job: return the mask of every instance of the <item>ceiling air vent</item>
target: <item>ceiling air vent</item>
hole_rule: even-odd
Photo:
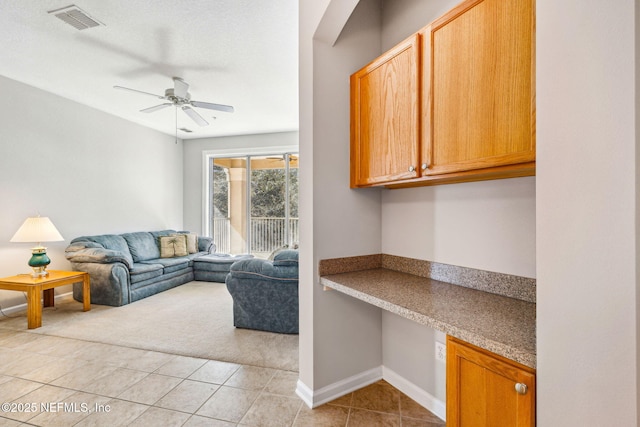
[[[183,128],[179,128],[179,130],[187,133],[192,133],[192,130],[191,130],[187,128],[181,127]]]
[[[50,11],[47,12],[53,15],[70,25],[79,30],[82,30],[98,26],[105,25],[90,16],[80,8],[74,5],[71,5],[66,7]]]

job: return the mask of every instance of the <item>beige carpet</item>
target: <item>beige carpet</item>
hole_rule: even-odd
[[[298,336],[234,328],[232,313],[232,299],[223,283],[191,282],[122,307],[113,307],[93,305],[91,311],[82,313],[82,304],[69,298],[57,303],[55,308],[45,308],[43,312],[43,327],[27,331],[26,313],[13,313],[11,318],[0,317],[0,327],[27,332],[70,338],[175,354],[294,371],[298,371]]]

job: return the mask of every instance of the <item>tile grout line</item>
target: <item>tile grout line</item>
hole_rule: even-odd
[[[82,393],[114,401],[125,402],[145,407],[144,411],[134,419],[140,418],[152,408],[176,412],[188,416],[186,422],[193,417],[202,417],[216,420],[229,421],[205,415],[197,415],[198,411],[223,387],[256,392],[255,398],[251,400],[250,404],[238,422],[243,422],[261,397],[270,395],[292,399],[291,394],[283,394],[268,391],[269,385],[281,375],[289,375],[293,372],[285,369],[272,368],[234,363],[236,367],[229,375],[225,377],[221,384],[200,379],[189,378],[210,362],[232,363],[210,359],[198,358],[191,359],[200,359],[204,362],[189,372],[191,364],[180,365],[176,362],[181,362],[180,357],[189,357],[168,353],[144,350],[147,354],[156,353],[160,355],[172,356],[165,360],[153,356],[151,363],[139,364],[132,360],[125,356],[122,360],[103,360],[98,352],[94,358],[87,358],[90,353],[83,353],[85,358],[79,358],[75,356],[65,357],[58,354],[44,353],[45,349],[37,343],[37,339],[21,343],[21,339],[11,340],[11,336],[24,336],[28,335],[15,331],[9,331],[10,336],[6,338],[9,344],[18,344],[13,347],[6,347],[7,352],[2,354],[9,358],[12,352],[22,353],[26,356],[42,356],[71,363],[76,362],[83,365],[95,363],[95,366],[109,370],[120,370],[124,372],[139,372],[142,377],[114,396],[82,390],[89,383],[107,378],[112,374],[106,373],[99,374],[98,378],[92,379],[85,383],[78,385],[73,384],[73,377],[70,377],[69,385],[58,385],[52,383],[67,375],[74,374],[74,369],[59,376],[57,370],[55,377],[45,382],[41,374],[34,374],[38,379],[22,378],[41,368],[37,367],[14,375],[0,374],[8,378],[32,383],[38,387],[11,400],[18,400],[29,394],[46,386],[69,391],[73,394]],[[205,399],[203,403],[193,410],[178,410],[160,407],[156,404],[181,385],[185,384],[187,380],[197,383],[213,385],[217,387],[213,393]],[[180,379],[178,383],[159,397],[151,404],[139,402],[119,397],[152,376]],[[243,368],[261,368],[270,372],[263,385],[255,389],[231,385],[232,378]],[[347,412],[345,423],[345,427],[347,427],[350,421],[354,421],[354,411],[358,409],[354,407],[355,393],[351,392],[346,400],[348,401]],[[172,372],[178,372],[182,370],[188,373],[181,375],[171,375],[159,373],[160,369],[175,361],[176,366],[169,369],[176,369]],[[290,424],[293,425],[301,419],[304,402],[300,402]],[[85,341],[51,336],[46,339],[60,340],[60,349],[66,344],[75,341]],[[104,344],[107,351],[105,354],[108,358],[122,346],[108,344]],[[398,403],[398,412],[400,425],[403,425],[404,406],[401,397]],[[380,413],[389,415],[393,413],[360,408],[365,411]],[[248,379],[246,384],[240,379],[239,384],[250,387],[252,380]],[[284,391],[284,389],[280,389],[274,384],[273,390]],[[50,346],[57,347],[56,342],[51,342]],[[36,350],[29,350],[30,343]],[[407,417],[407,419],[417,419],[421,418]],[[403,395],[398,391],[399,396]],[[72,349],[75,344],[71,344]]]

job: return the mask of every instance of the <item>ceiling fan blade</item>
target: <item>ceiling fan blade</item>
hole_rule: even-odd
[[[205,126],[209,124],[203,117],[194,110],[188,106],[183,106],[182,109],[185,113],[199,125],[201,126]]]
[[[180,78],[176,77],[173,78],[174,82],[174,94],[176,97],[183,98],[187,98],[188,91],[189,85]]]
[[[191,105],[195,106],[195,107],[208,109],[221,111],[226,112],[230,112],[230,113],[234,112],[234,108],[233,106],[218,104],[204,102],[196,101],[190,101]]]
[[[157,111],[173,105],[172,103],[165,103],[163,104],[162,104],[150,107],[140,110],[140,112],[149,113]]]
[[[147,95],[152,96],[159,99],[166,99],[165,96],[163,96],[142,91],[125,87],[114,85],[116,86],[112,86],[116,89],[119,89],[124,90],[131,91]]]

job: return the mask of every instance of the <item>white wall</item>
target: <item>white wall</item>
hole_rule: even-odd
[[[536,278],[535,177],[509,179],[387,191],[382,194],[383,238],[382,248],[384,253],[527,277]]]
[[[64,238],[64,242],[47,243],[52,269],[69,269],[70,265],[64,257],[64,249],[75,236],[182,227],[182,142],[176,144],[174,138],[142,127],[57,96],[0,76],[0,92],[3,100],[0,104],[0,198],[2,205],[0,214],[0,276],[7,276],[31,271],[26,264],[30,256],[30,243],[8,243],[26,217],[36,215],[49,216]],[[4,308],[26,302],[18,292],[0,291],[0,306]],[[67,289],[56,289],[57,294]]]
[[[537,171],[537,278],[538,426],[637,426],[639,405],[638,384],[638,278],[636,268],[638,257],[637,201],[638,197],[637,78],[638,34],[637,1],[623,0],[612,2],[537,0]]]
[[[435,360],[435,342],[446,343],[446,334],[397,315],[387,311],[383,311],[382,322],[382,340],[383,362],[386,374],[390,370],[394,374],[385,379],[397,388],[435,413],[444,417],[446,411],[444,405],[446,398],[446,364]],[[407,386],[408,382],[412,386]]]
[[[203,152],[217,151],[228,153],[242,153],[252,149],[267,149],[271,147],[288,147],[293,151],[298,151],[298,132],[283,132],[277,133],[220,137],[185,140],[184,145],[184,229],[203,234],[203,216],[204,208],[203,204],[206,179],[203,160]]]
[[[382,0],[382,7],[383,12],[381,33],[382,51],[386,51],[449,10],[461,2],[458,0],[439,0],[435,1],[415,0]]]
[[[300,302],[301,306],[300,331],[300,379],[309,388],[316,391],[338,381],[380,366],[382,361],[381,344],[381,314],[379,309],[339,293],[323,291],[317,280],[317,266],[319,259],[376,253],[380,253],[380,194],[378,189],[359,191],[349,190],[349,75],[380,53],[379,25],[380,13],[378,0],[361,1],[334,47],[322,40],[313,40],[313,33],[320,23],[328,3],[300,2],[300,74],[301,236]],[[351,10],[339,17],[346,20]],[[333,7],[344,6],[334,2]]]
[[[309,2],[299,2],[299,120],[300,152],[301,158],[299,164],[299,231],[300,235],[299,290],[299,381],[310,389],[314,389],[314,363],[315,359],[314,346],[313,320],[315,311],[313,301],[317,271],[313,247],[314,237],[314,172],[313,145],[314,123],[313,113],[314,109],[314,63],[313,59],[314,33],[330,0]]]

